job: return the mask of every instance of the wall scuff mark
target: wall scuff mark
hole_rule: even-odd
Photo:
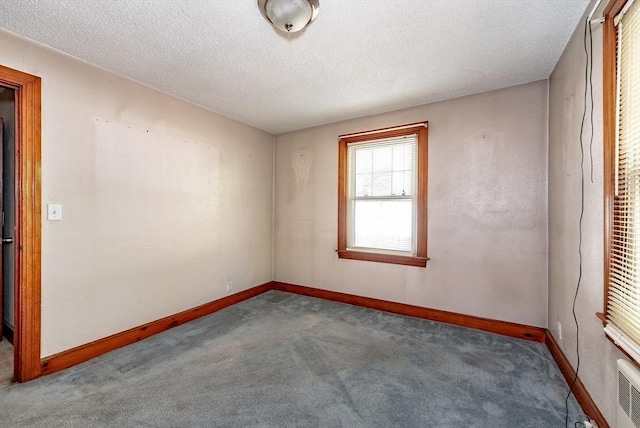
[[[292,165],[294,169],[297,183],[305,185],[307,181],[308,177],[313,161],[313,154],[311,150],[305,147],[293,151],[292,156]]]

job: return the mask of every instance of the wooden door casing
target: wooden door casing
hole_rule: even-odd
[[[3,176],[3,162],[4,140],[4,128],[3,126],[4,122],[2,117],[0,117],[0,142],[2,143],[2,147],[0,147],[0,214],[2,221],[2,226],[4,225],[3,208],[3,189],[4,185]],[[3,266],[2,267],[3,258],[3,247],[0,243],[0,341],[2,341],[4,333],[3,331],[4,311],[3,313],[4,301],[3,289],[4,285],[2,272]]]
[[[41,81],[39,77],[0,65],[0,85],[16,90],[15,129],[15,196],[16,224],[14,242],[16,258],[15,262],[14,349],[14,381],[23,382],[39,377],[42,373],[41,352],[41,164]]]

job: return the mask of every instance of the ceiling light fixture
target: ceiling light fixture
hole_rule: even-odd
[[[295,33],[304,29],[312,23],[317,16],[319,11],[319,0],[258,0],[259,9],[264,17],[268,21],[278,30],[284,33]]]

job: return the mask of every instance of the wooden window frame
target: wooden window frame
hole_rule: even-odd
[[[628,0],[611,0],[604,10],[603,51],[603,125],[604,153],[603,166],[604,206],[604,299],[603,312],[596,314],[606,328],[608,322],[607,311],[609,303],[609,289],[611,270],[610,256],[613,241],[614,221],[615,183],[618,172],[616,168],[616,138],[618,131],[616,122],[617,108],[617,39],[618,35],[614,20],[628,2]],[[636,360],[606,333],[605,337],[629,358]]]
[[[605,325],[608,302],[608,292],[610,277],[610,261],[613,232],[613,216],[615,189],[615,176],[617,172],[615,167],[616,149],[616,108],[617,48],[616,44],[617,32],[614,22],[614,18],[622,9],[627,0],[611,0],[604,11],[603,52],[603,127],[604,149],[603,160],[604,210],[604,305],[602,314],[598,314]]]
[[[338,216],[338,246],[337,253],[339,258],[422,267],[427,267],[427,188],[428,166],[428,122],[422,122],[418,124],[412,124],[389,128],[367,131],[353,135],[344,136],[339,139]],[[416,255],[390,254],[382,251],[360,251],[347,248],[347,201],[348,165],[347,152],[349,144],[387,138],[391,138],[417,134],[418,176],[416,234]]]

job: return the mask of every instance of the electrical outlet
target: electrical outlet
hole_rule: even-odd
[[[598,428],[596,423],[589,418],[587,416],[587,418],[585,421],[576,423],[576,426],[580,426],[586,428]]]
[[[227,281],[226,284],[226,291],[228,291],[228,292],[232,290],[233,289],[233,285],[232,281]]]
[[[557,324],[557,332],[558,340],[562,340],[562,326],[561,322],[558,321]]]

